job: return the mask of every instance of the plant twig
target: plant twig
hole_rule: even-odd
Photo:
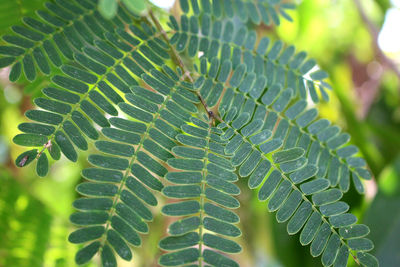
[[[388,58],[380,48],[378,44],[378,38],[379,32],[377,28],[368,17],[360,1],[361,0],[354,0],[354,2],[357,8],[359,14],[362,20],[365,24],[369,31],[372,37],[372,45],[373,45],[376,56],[381,62],[385,67],[390,69],[395,73],[399,80],[400,82],[400,71],[396,64],[389,58]]]
[[[152,10],[150,10],[148,14],[155,25],[157,29],[161,34],[164,40],[168,45],[171,51],[171,53],[176,64],[181,68],[183,73],[182,78],[183,80],[187,78],[192,84],[194,81],[193,77],[191,75],[190,71],[187,69],[178,53],[175,48],[171,45],[168,37],[165,30],[164,30],[162,26],[158,20],[155,16]],[[221,121],[220,117],[219,116],[209,109],[203,97],[197,92],[195,92],[204,108],[207,112],[208,117],[212,120],[217,120]]]

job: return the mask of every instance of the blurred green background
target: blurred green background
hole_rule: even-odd
[[[294,44],[298,50],[305,50],[318,61],[320,67],[329,73],[333,90],[330,94],[331,102],[318,104],[322,115],[340,126],[352,135],[352,142],[358,146],[373,172],[375,180],[366,183],[366,195],[358,196],[353,189],[345,196],[354,213],[371,228],[371,238],[375,244],[374,254],[380,261],[382,267],[400,266],[400,63],[400,0],[305,0],[296,2],[298,9],[290,13],[295,22],[284,22],[277,28],[261,26],[257,29],[260,34],[267,34],[273,38],[279,38],[290,44]],[[34,165],[21,169],[15,167],[13,160],[24,149],[11,143],[12,137],[18,132],[17,125],[25,120],[23,113],[32,107],[32,98],[41,94],[40,90],[48,82],[45,76],[31,84],[24,81],[14,84],[8,82],[8,68],[0,72],[0,266],[74,266],[74,255],[78,247],[67,242],[67,236],[74,229],[67,219],[72,211],[71,203],[77,196],[73,188],[80,182],[80,170],[87,165],[85,153],[81,154],[78,163],[74,164],[64,159],[53,164],[49,175],[45,178],[36,177]],[[287,236],[286,225],[277,224],[274,215],[268,213],[264,203],[258,203],[254,192],[242,190],[240,210],[243,252],[235,256],[242,266],[320,266],[320,258],[313,259],[308,252],[309,247],[302,247],[298,241],[298,236]],[[43,5],[44,0],[0,0],[0,36],[8,32],[11,25],[20,24],[21,16],[30,15]],[[136,254],[132,263],[120,262],[120,266],[156,266],[158,256],[157,241],[165,233],[166,223],[161,216],[156,216],[151,226],[152,236],[145,236],[142,247]],[[241,187],[245,189],[247,181],[239,181]],[[168,4],[166,0],[153,0],[164,5]],[[97,266],[98,259],[88,266]]]

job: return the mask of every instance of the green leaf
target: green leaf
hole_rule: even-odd
[[[379,266],[378,260],[375,257],[368,253],[361,252],[357,252],[357,257],[360,262],[364,265],[368,267],[375,267]]]
[[[273,155],[273,159],[276,164],[282,163],[290,161],[295,160],[303,156],[305,152],[304,149],[300,148],[293,148],[291,149],[284,150],[274,153]]]
[[[190,247],[196,245],[200,240],[199,234],[195,232],[191,232],[186,234],[178,236],[170,236],[165,238],[160,241],[159,246],[161,249],[166,250],[176,250]]]
[[[50,148],[48,150],[51,157],[55,160],[59,160],[61,156],[61,152],[59,147],[56,143],[52,143]]]
[[[308,159],[304,157],[299,158],[299,159],[286,162],[280,164],[280,166],[281,170],[285,173],[290,173],[292,172],[300,169],[307,164]]]
[[[327,180],[323,178],[319,178],[302,184],[300,186],[301,191],[306,195],[309,195],[317,193],[326,189],[330,186],[329,180]]]
[[[157,200],[151,192],[143,185],[134,178],[129,176],[126,182],[126,185],[133,193],[144,201],[148,204],[152,206],[158,205],[157,204]]]
[[[35,121],[47,124],[56,125],[60,124],[62,122],[63,118],[62,116],[52,113],[44,111],[38,110],[28,110],[25,114],[27,118],[28,118]]]
[[[129,164],[128,160],[120,158],[108,156],[98,155],[90,155],[88,159],[89,162],[96,166],[97,166],[108,169],[121,170],[126,170]]]
[[[36,123],[22,123],[18,125],[18,129],[23,132],[27,133],[36,134],[41,134],[47,136],[52,134],[55,130],[55,129],[53,126],[40,124]]]
[[[351,225],[355,223],[356,223],[357,219],[353,214],[347,213],[343,213],[345,214],[335,215],[330,217],[329,220],[331,224],[335,227],[342,227]]]
[[[202,178],[202,174],[199,172],[168,172],[165,178],[169,181],[176,184],[196,184],[201,182]]]
[[[22,71],[22,66],[20,62],[16,62],[12,67],[9,75],[9,79],[11,82],[15,82],[16,81],[20,78]]]
[[[148,231],[148,227],[146,223],[134,212],[126,205],[122,203],[118,203],[116,206],[116,213],[123,219],[133,228],[139,232],[142,233],[147,233]]]
[[[314,238],[318,231],[322,221],[322,219],[319,213],[315,211],[314,211],[306,223],[300,235],[300,243],[303,245],[307,245],[312,242]]]
[[[349,206],[347,203],[340,201],[337,202],[320,206],[320,210],[323,215],[327,216],[331,216],[341,214],[349,210]],[[343,236],[342,233],[341,235]]]
[[[113,216],[111,219],[111,225],[126,241],[135,246],[139,246],[141,244],[141,240],[139,236],[134,229],[118,216]]]
[[[34,134],[18,134],[13,138],[13,142],[18,145],[25,146],[33,147],[34,146],[42,146],[46,144],[48,139],[47,138],[46,136]]]
[[[319,206],[335,202],[341,198],[343,194],[342,193],[339,189],[330,189],[319,193],[317,193],[312,196],[312,200],[314,203],[315,204]]]
[[[1,55],[12,56],[19,56],[23,54],[24,52],[24,50],[20,48],[13,46],[0,46],[0,53]]]
[[[340,235],[344,237],[345,238],[352,238],[363,237],[367,235],[370,231],[368,227],[368,226],[360,224],[361,225],[353,225],[345,227],[340,228],[339,231]]]
[[[15,161],[15,164],[19,167],[23,167],[29,165],[36,157],[38,153],[38,150],[36,149],[32,149],[34,150],[31,150],[24,152],[17,157]]]
[[[231,183],[212,175],[208,175],[206,178],[207,184],[215,189],[219,190],[225,193],[232,195],[239,195],[240,193],[240,188],[235,185]]]
[[[208,215],[220,220],[231,223],[238,223],[240,219],[239,218],[236,214],[231,211],[220,207],[211,203],[205,203],[204,208],[205,213]]]
[[[374,247],[374,246],[371,240],[364,238],[357,238],[353,239],[349,239],[348,242],[349,247],[353,250],[362,251],[369,251],[373,249]]]
[[[322,262],[324,266],[329,266],[333,264],[334,262],[340,247],[340,243],[341,244],[339,236],[335,234],[332,234],[330,238],[322,255]]]
[[[302,194],[298,191],[292,191],[290,195],[279,210],[278,211],[276,215],[277,221],[281,223],[286,221],[293,215],[297,208],[301,203],[302,199]]]
[[[86,140],[78,129],[72,122],[68,121],[66,121],[65,123],[64,121],[63,129],[70,139],[78,148],[82,150],[86,150],[88,149],[88,145]]]
[[[80,194],[90,196],[104,196],[113,197],[118,191],[118,187],[113,184],[103,183],[104,184],[98,183],[85,182],[80,184],[79,184],[76,189]]]
[[[75,224],[80,225],[92,225],[103,224],[107,221],[108,217],[108,214],[104,212],[75,212],[77,213],[73,213],[70,217],[70,221]]]
[[[74,208],[78,209],[79,210],[109,210],[112,206],[113,203],[111,198],[82,198],[75,200],[73,203]]]
[[[327,242],[331,232],[329,224],[325,223],[323,223],[319,229],[314,239],[311,244],[310,251],[312,256],[316,257],[320,255],[323,251]]]
[[[311,203],[304,201],[290,220],[287,226],[287,230],[289,234],[296,234],[303,226],[306,222],[308,218],[311,215],[312,211]]]
[[[69,235],[68,240],[69,242],[77,244],[82,243],[89,241],[94,240],[98,238],[103,234],[105,230],[103,226],[92,226],[90,227],[82,228],[75,231]]]
[[[233,209],[238,208],[240,205],[240,203],[234,198],[233,197],[218,190],[216,190],[212,188],[206,188],[205,194],[207,198],[225,207]]]
[[[200,171],[202,170],[204,166],[203,162],[199,160],[183,159],[173,159],[175,158],[168,160],[168,164],[172,167],[176,169],[184,170],[189,171]]]
[[[52,81],[56,84],[68,90],[70,90],[77,93],[82,94],[86,93],[89,90],[88,85],[72,78],[64,77],[66,76],[54,75],[56,76],[52,77]]]
[[[271,164],[268,160],[264,160],[260,162],[257,167],[254,171],[250,177],[248,181],[248,185],[250,189],[256,188],[261,184],[269,171],[271,166]]]
[[[174,235],[180,235],[185,234],[198,228],[200,224],[200,220],[199,217],[190,217],[184,219],[178,220],[171,224],[168,228],[168,230],[169,234]]]
[[[133,147],[124,144],[114,143],[116,142],[102,141],[98,141],[94,143],[96,147],[99,151],[113,155],[119,156],[130,157],[134,154],[134,150]]]
[[[146,8],[146,4],[144,0],[122,0],[122,1],[128,9],[132,12],[137,14],[141,14],[146,11],[147,7]]]
[[[260,150],[266,154],[270,153],[282,147],[283,143],[281,139],[279,138],[275,138],[271,140],[264,143],[260,145]]]
[[[336,267],[343,267],[347,266],[348,259],[349,255],[349,251],[347,247],[348,246],[342,245],[338,252],[338,253],[333,266]]]
[[[151,211],[141,202],[139,198],[138,198],[127,190],[123,190],[121,193],[120,198],[124,203],[132,209],[143,219],[149,221],[151,221],[153,218]]]
[[[115,0],[100,0],[98,5],[100,13],[107,19],[111,19],[112,18],[116,15],[118,7],[117,1]]]
[[[132,253],[130,249],[126,243],[119,234],[115,231],[111,229],[107,231],[107,240],[114,249],[117,254],[123,259],[129,261],[132,259]]]
[[[280,208],[290,193],[292,188],[291,189],[291,184],[289,181],[285,180],[283,181],[282,181],[276,190],[274,194],[271,198],[268,203],[268,210],[272,212],[273,211],[275,211]]]
[[[70,160],[74,162],[76,162],[78,156],[72,144],[68,138],[63,132],[59,131],[58,130],[55,134],[55,140],[57,144],[60,148],[63,154]]]
[[[197,213],[199,211],[200,207],[199,203],[196,201],[185,201],[183,202],[175,203],[166,205],[162,208],[162,212],[167,215],[170,216],[184,216]]]
[[[82,176],[89,180],[95,181],[106,182],[119,182],[122,180],[123,176],[121,172],[113,170],[102,169],[98,168],[87,168],[82,171]]]
[[[43,177],[47,175],[49,169],[49,165],[47,155],[44,153],[42,153],[38,160],[36,168],[36,174],[37,172],[38,176]]]
[[[230,266],[237,267],[239,266],[236,262],[229,258],[212,250],[206,249],[203,251],[203,255],[204,261],[210,264],[217,266],[219,265],[224,266]]]
[[[77,95],[73,93],[55,88],[51,87],[47,87],[42,90],[42,91],[45,95],[51,98],[62,101],[67,103],[74,104],[78,103],[80,99],[81,98]]]
[[[242,249],[240,246],[233,241],[214,235],[205,233],[203,237],[204,244],[209,247],[214,248],[227,253],[239,253]]]
[[[98,251],[101,245],[99,241],[96,241],[83,248],[78,251],[75,257],[75,262],[78,264],[83,264],[88,262]]]
[[[267,179],[262,186],[258,194],[258,197],[260,201],[263,201],[268,199],[276,189],[279,183],[282,179],[282,178],[281,174],[277,171],[275,170],[269,175]]]
[[[200,186],[196,185],[185,185],[181,186],[168,186],[163,188],[162,193],[166,196],[170,198],[190,198],[199,197],[201,193],[201,189]]]
[[[193,262],[197,260],[199,256],[199,254],[198,249],[193,248],[189,248],[187,249],[186,249],[170,253],[164,254],[160,257],[159,262],[160,265],[165,266],[177,266]]]
[[[101,261],[103,266],[117,266],[117,262],[113,252],[111,248],[107,245],[108,244],[104,245],[102,250],[101,253]]]
[[[203,221],[204,228],[215,233],[227,236],[236,237],[240,236],[242,234],[241,233],[240,229],[233,225],[219,220],[213,219],[215,218],[205,217]]]

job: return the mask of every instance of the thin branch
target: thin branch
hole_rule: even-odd
[[[181,68],[184,73],[183,76],[183,78],[187,77],[189,80],[189,81],[193,83],[195,81],[194,80],[191,76],[190,72],[188,71],[179,55],[173,46],[170,44],[169,39],[167,35],[165,30],[162,27],[160,23],[156,17],[155,16],[152,10],[150,8],[149,14],[151,19],[155,25],[156,27],[160,32],[165,42],[167,43],[171,50],[176,64]]]
[[[175,48],[171,45],[168,37],[165,30],[164,30],[162,26],[158,20],[155,16],[152,10],[150,8],[149,13],[149,15],[151,19],[160,33],[164,40],[168,45],[171,51],[173,58],[173,59],[178,66],[182,69],[183,73],[182,79],[188,78],[188,80],[193,84],[194,80],[189,70],[187,69],[178,53]],[[210,119],[214,120],[215,119],[221,121],[221,120],[218,115],[211,111],[208,107],[205,101],[201,95],[197,92],[196,93],[201,103],[207,112],[208,115]]]

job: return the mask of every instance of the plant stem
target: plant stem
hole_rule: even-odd
[[[165,30],[163,28],[158,20],[155,16],[152,10],[149,10],[149,15],[151,19],[160,33],[164,40],[168,45],[171,51],[171,53],[176,64],[182,69],[183,73],[182,79],[184,80],[186,77],[193,84],[194,80],[189,70],[187,69],[178,53],[175,48],[171,45],[168,37]],[[221,120],[218,115],[209,109],[203,97],[196,91],[196,94],[205,110],[206,110],[207,114],[210,119],[215,120],[221,121]]]

